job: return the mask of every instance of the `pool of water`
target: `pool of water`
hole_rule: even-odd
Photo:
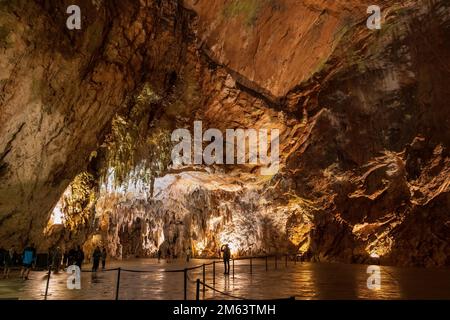
[[[252,299],[279,299],[293,297],[297,299],[450,299],[450,269],[433,269],[405,268],[380,266],[380,289],[369,289],[367,283],[368,276],[367,265],[333,264],[321,263],[296,263],[289,261],[286,267],[284,260],[276,262],[272,259],[266,263],[264,259],[252,260],[251,269],[248,260],[236,261],[233,273],[224,276],[222,263],[218,262],[215,268],[215,277],[213,277],[213,265],[205,267],[205,282],[214,289],[200,287],[200,299],[234,299],[230,296]],[[135,259],[133,260],[111,262],[107,267],[112,268],[122,267],[118,295],[119,299],[184,299],[184,272],[167,272],[168,271],[210,263],[211,260],[194,259],[189,262],[177,261],[169,263],[152,259]],[[63,271],[58,274],[52,274],[49,282],[47,299],[65,299],[90,300],[116,299],[118,270],[112,271],[100,271],[95,274],[88,272],[81,272],[81,290],[71,290],[67,288],[68,275]],[[42,271],[33,271],[28,281],[19,280],[17,273],[13,273],[10,280],[0,279],[0,299],[44,299],[47,282],[47,273]],[[195,299],[196,291],[196,279],[203,279],[203,268],[188,271],[187,290],[187,299]],[[130,272],[122,269],[147,271],[146,273]],[[86,265],[82,268],[88,270],[90,266]]]

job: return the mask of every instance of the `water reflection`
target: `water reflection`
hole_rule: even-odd
[[[401,268],[380,266],[381,286],[380,290],[370,290],[367,286],[368,273],[365,265],[328,264],[322,263],[289,263],[288,267],[279,263],[276,270],[273,261],[269,261],[269,271],[265,272],[265,260],[253,261],[252,274],[247,261],[236,261],[234,274],[224,275],[222,263],[216,264],[216,277],[213,283],[213,266],[206,267],[206,283],[224,293],[251,299],[280,299],[294,296],[298,299],[450,299],[450,269],[435,270],[411,268]],[[113,268],[120,266],[127,269],[135,269],[149,271],[145,273],[126,272],[122,270],[120,280],[119,299],[183,299],[184,291],[184,280],[183,273],[167,273],[161,271],[181,268],[212,262],[208,260],[192,260],[188,265],[181,261],[168,264],[164,262],[159,264],[153,259],[139,259],[116,262],[108,267]],[[67,273],[51,274],[48,299],[114,299],[116,291],[117,271],[99,272],[95,275],[84,271],[81,276],[81,290],[67,290]],[[47,281],[46,272],[32,272],[31,280],[24,282],[16,279],[0,281],[0,298],[43,299]],[[188,299],[195,299],[196,281],[203,278],[202,267],[189,272],[188,291]],[[202,290],[201,297],[207,299],[233,299],[206,287],[204,295]]]

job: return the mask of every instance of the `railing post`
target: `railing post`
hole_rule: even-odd
[[[250,257],[250,274],[252,274],[252,257]]]
[[[235,259],[233,259],[232,262],[232,272],[233,278],[234,280],[235,272]]]
[[[185,267],[184,272],[184,300],[187,300],[187,270]]]
[[[265,268],[267,272],[268,270],[268,257],[266,254],[265,259]]]
[[[213,261],[213,288],[215,285],[215,268],[216,270],[215,265],[215,261]]]
[[[47,300],[48,291],[49,287],[49,285],[51,274],[51,265],[48,270],[48,274],[46,286],[44,297],[44,300]]]
[[[119,295],[120,281],[121,272],[121,268],[119,266],[118,271],[117,277],[116,288],[116,293],[115,300],[118,300],[119,299]]]
[[[203,264],[203,295],[205,295],[205,280],[206,282],[205,275],[205,264]]]
[[[196,288],[196,300],[199,301],[200,299],[200,279],[197,279]]]
[[[285,260],[285,267],[289,266],[288,265],[288,256],[286,253]]]
[[[275,269],[277,269],[277,256],[275,253]]]

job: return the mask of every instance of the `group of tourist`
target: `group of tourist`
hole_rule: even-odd
[[[76,247],[78,248],[73,248],[68,251],[65,251],[64,254],[59,246],[50,249],[48,253],[48,258],[47,263],[50,269],[54,271],[54,273],[58,273],[61,267],[65,268],[66,267],[72,265],[76,265],[81,268],[85,257],[84,253],[80,245]]]
[[[105,248],[103,246],[103,249],[101,251],[98,245],[93,253],[92,257],[93,259],[93,264],[92,271],[95,272],[97,271],[99,267],[100,261],[102,262],[102,270],[105,270],[106,261],[107,253]]]
[[[9,278],[12,267],[21,266],[20,278],[24,280],[28,280],[31,269],[36,266],[37,256],[35,245],[31,244],[26,246],[22,253],[23,254],[18,254],[15,246],[13,244],[8,250],[0,249],[0,265],[4,266],[3,275],[4,280]],[[59,246],[55,246],[48,251],[47,258],[47,267],[55,273],[58,273],[60,269],[72,265],[76,265],[81,269],[85,256],[81,246],[77,246],[77,248],[73,248],[63,254],[61,249]],[[101,249],[98,245],[92,255],[93,264],[92,271],[97,271],[101,260],[102,266],[102,270],[105,270],[107,254],[106,248]]]
[[[22,264],[22,267],[20,275],[21,279],[27,280],[32,267],[36,264],[37,256],[34,244],[32,244],[25,247],[21,256],[17,252],[13,244],[9,250],[0,249],[0,263],[3,262],[4,267],[3,278],[9,278],[11,267]],[[64,268],[71,265],[77,265],[81,269],[85,256],[81,246],[77,246],[77,249],[73,248],[63,254],[60,247],[57,246],[49,250],[47,263],[50,270],[54,270],[52,271],[57,274],[62,266]],[[98,245],[93,252],[92,257],[93,262],[92,271],[97,272],[101,261],[102,265],[102,270],[105,270],[107,254],[106,247],[101,249]],[[230,268],[230,261],[231,255],[229,246],[226,244],[221,247],[221,251],[224,263],[225,270],[225,274],[229,274]],[[167,247],[166,258],[169,263],[172,255],[170,247]],[[186,251],[186,260],[188,263],[191,256],[191,250],[189,247]],[[162,250],[158,249],[158,262],[160,261],[162,254]]]
[[[19,265],[19,261],[20,259],[19,255],[16,251],[14,244],[9,250],[0,249],[0,264],[3,260],[4,271],[3,276],[3,278],[9,278],[10,271],[12,266]]]
[[[160,263],[160,262],[164,252],[165,253],[164,255],[167,263],[169,263],[173,260],[177,259],[177,255],[175,254],[173,250],[171,250],[170,246],[167,246],[164,251],[160,247],[157,252],[158,263]],[[189,262],[190,259],[192,254],[191,248],[188,247],[185,252],[186,258],[186,262]]]
[[[82,265],[85,258],[85,256],[84,252],[81,247],[82,246],[77,246],[77,249],[73,248],[68,251],[69,252],[66,251],[64,255],[64,264],[67,266],[72,265],[76,265],[81,268]]]
[[[11,246],[9,250],[0,249],[0,263],[2,263],[4,268],[3,274],[3,278],[8,279],[10,275],[11,268],[15,266],[22,265],[22,268],[20,274],[21,279],[28,279],[31,269],[33,265],[36,261],[36,250],[34,244],[25,247],[21,255],[18,254],[14,245]]]
[[[227,275],[230,273],[230,266],[231,252],[230,248],[228,244],[224,244],[220,249],[219,255],[221,254],[223,259],[224,265],[224,274]],[[173,257],[173,252],[170,248],[170,246],[166,246],[165,254],[166,262],[169,263]],[[186,262],[189,262],[192,254],[191,248],[189,247],[188,247],[185,252],[186,258]],[[163,251],[160,247],[157,252],[158,263],[160,263],[160,261],[163,255]]]

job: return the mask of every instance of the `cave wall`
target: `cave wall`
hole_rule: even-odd
[[[179,13],[177,1],[154,2],[118,1],[77,1],[82,13],[82,30],[69,31],[66,27],[66,9],[72,2],[70,1],[7,1],[0,4],[1,16],[0,93],[0,169],[0,237],[5,246],[15,242],[24,245],[29,241],[39,242],[51,210],[67,186],[78,173],[86,169],[91,152],[96,150],[109,130],[111,119],[124,103],[126,96],[132,92],[145,80],[155,82],[155,87],[163,93],[169,85],[167,80],[183,55],[183,22],[185,18]]]

